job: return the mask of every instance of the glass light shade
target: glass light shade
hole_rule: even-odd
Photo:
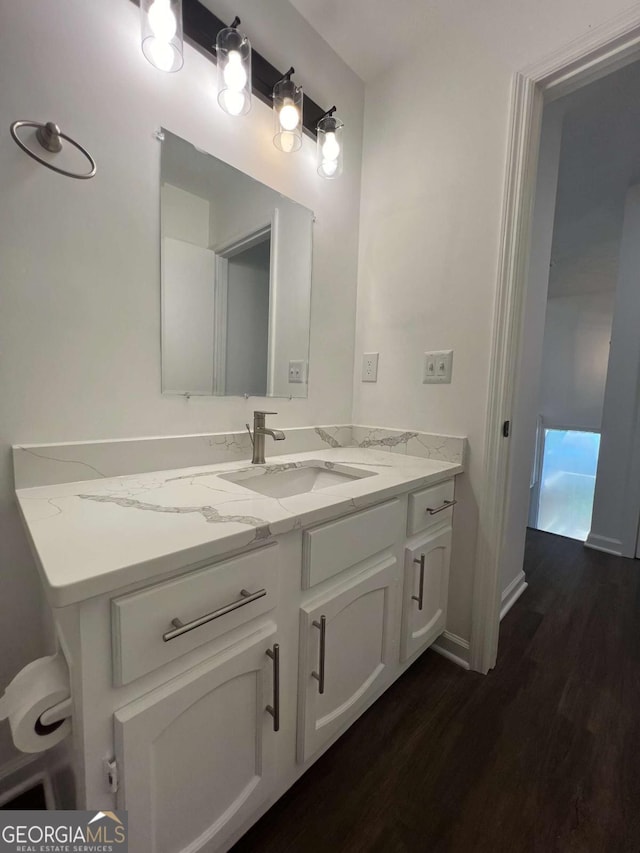
[[[320,176],[327,179],[334,179],[343,173],[343,123],[334,116],[325,116],[319,122],[317,128],[317,171]]]
[[[183,62],[183,36],[182,13],[182,0],[140,0],[141,20],[141,45],[143,54],[150,63],[160,70],[167,72],[175,72],[182,68]]]
[[[303,92],[301,86],[297,87],[291,80],[286,78],[275,84],[273,92],[274,129],[274,144],[277,148],[286,153],[291,153],[300,150],[302,143]]]
[[[218,90],[218,102],[223,110],[233,116],[245,115],[251,109],[251,46],[248,38],[240,33],[233,26],[220,30],[217,36],[216,43]]]

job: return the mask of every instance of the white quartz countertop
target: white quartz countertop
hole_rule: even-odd
[[[51,606],[61,607],[141,581],[153,581],[188,566],[305,526],[312,525],[415,489],[434,484],[462,472],[462,465],[390,452],[348,447],[270,457],[265,466],[251,466],[249,462],[229,462],[197,467],[20,489],[15,493]],[[282,466],[298,467],[314,459],[328,467],[350,465],[376,474],[319,490],[282,498],[266,497],[217,475],[245,469],[259,476]]]

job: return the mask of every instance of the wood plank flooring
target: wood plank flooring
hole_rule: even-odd
[[[502,622],[498,665],[487,677],[464,671],[432,652],[427,652],[305,775],[233,848],[234,853],[419,853],[503,853],[639,853],[640,844],[640,561],[620,559],[583,548],[581,543],[537,531],[529,531],[525,567],[530,587]]]

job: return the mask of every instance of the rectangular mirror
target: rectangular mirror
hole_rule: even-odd
[[[161,162],[161,234],[162,392],[167,394],[307,397],[311,290],[313,212],[164,129]]]

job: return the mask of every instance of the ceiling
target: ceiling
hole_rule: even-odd
[[[434,13],[432,9],[440,4],[440,0],[395,0],[391,14],[389,3],[384,0],[289,0],[311,25],[364,82],[371,80],[398,59],[398,53],[395,46],[401,43],[405,52],[422,37],[427,30],[428,19]]]
[[[618,258],[626,192],[629,186],[640,181],[640,62],[636,62],[587,86],[563,99],[564,114],[550,281],[550,296],[615,290]]]
[[[575,37],[576,31],[586,31],[611,17],[615,11],[601,0],[536,0],[532,3],[521,0],[394,0],[393,4],[382,0],[289,0],[335,51],[365,82],[369,82],[418,47],[428,49],[429,39],[440,38],[442,27],[452,27],[466,32],[471,42],[483,45],[492,56],[516,69],[540,58],[540,45],[544,46],[542,53],[546,54]]]

